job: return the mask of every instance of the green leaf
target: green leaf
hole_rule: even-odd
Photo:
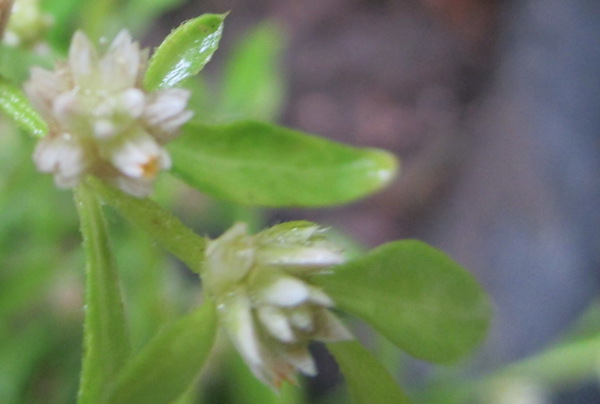
[[[125,218],[159,242],[163,247],[181,260],[194,272],[200,273],[204,257],[205,239],[199,236],[186,226],[176,217],[156,203],[148,199],[142,199],[131,196],[90,176],[87,182],[90,187],[101,197],[103,201],[113,207]]]
[[[258,122],[244,121],[227,125],[217,126],[191,124],[184,126],[184,134],[170,145],[170,149],[173,159],[173,173],[194,187],[213,196],[248,205],[277,206],[320,206],[341,204],[367,195],[378,190],[388,183],[396,171],[397,163],[392,155],[381,150],[355,148],[285,128]]]
[[[327,347],[334,356],[344,376],[350,392],[354,404],[409,404],[410,401],[403,392],[393,378],[374,356],[356,340],[328,343]]]
[[[368,323],[392,342],[416,357],[436,362],[453,362],[473,349],[486,335],[490,319],[490,306],[486,295],[472,276],[442,252],[418,241],[408,240],[386,244],[372,251],[365,256],[334,268],[329,274],[314,275],[312,281],[323,287],[339,308],[355,315]]]
[[[156,50],[151,59],[144,80],[144,86],[149,91],[173,87],[179,84],[184,80],[197,74],[211,58],[213,54],[217,49],[222,33],[224,20],[227,14],[204,14],[183,24],[171,32]]]
[[[217,314],[213,303],[207,302],[198,309],[192,313],[181,318],[165,328],[152,340],[130,361],[119,376],[117,381],[106,402],[112,404],[129,404],[133,403],[156,404],[168,404],[180,397],[196,379],[202,368],[209,354],[214,342],[217,326]]]
[[[242,42],[238,44],[228,61],[223,79],[222,110],[226,117],[242,117],[270,121],[276,118],[283,104],[283,82],[282,71],[279,64],[283,47],[283,32],[275,24],[263,23],[245,36]]]
[[[80,187],[76,191],[76,203],[81,223],[81,230],[86,258],[86,307],[84,331],[84,354],[78,404],[97,403],[129,357],[129,344],[124,311],[120,293],[119,281],[109,244],[106,225],[101,207],[94,194],[88,188]]]
[[[48,129],[46,123],[37,112],[33,108],[21,90],[4,78],[0,77],[0,108],[5,114],[11,118],[22,128],[35,137],[42,137],[47,133]]]
[[[52,23],[46,36],[47,39],[53,48],[63,53],[67,52],[72,34],[75,29],[80,27],[80,16],[86,9],[86,13],[91,2],[90,0],[84,1],[80,0],[41,0],[41,7],[44,12],[50,14],[52,19]]]
[[[536,383],[562,388],[575,386],[583,380],[594,378],[598,373],[598,354],[600,350],[600,334],[580,340],[565,342],[548,349],[543,352],[514,363],[499,370],[486,377],[486,381],[493,382],[497,380],[519,380],[526,379]]]

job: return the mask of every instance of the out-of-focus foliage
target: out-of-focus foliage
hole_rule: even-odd
[[[7,115],[20,118],[21,129],[2,116],[0,148],[0,252],[3,264],[0,274],[0,403],[71,403],[76,399],[81,363],[82,322],[86,311],[83,300],[84,255],[80,250],[79,227],[70,193],[55,190],[51,178],[35,173],[31,159],[34,142],[27,135],[38,135],[46,130],[36,114],[23,102],[18,87],[27,77],[30,65],[51,66],[67,49],[73,30],[81,28],[94,38],[110,37],[125,26],[141,36],[160,14],[180,4],[183,0],[42,0],[42,8],[53,20],[41,52],[2,45],[0,64],[0,106]],[[82,218],[98,216],[100,211],[108,212],[107,226],[95,228],[101,217],[82,223],[85,241],[105,250],[101,257],[88,256],[88,277],[98,277],[98,294],[87,297],[99,313],[88,313],[84,375],[91,384],[83,387],[80,402],[91,402],[99,390],[107,403],[170,400],[191,381],[206,359],[207,363],[200,389],[190,388],[176,403],[302,404],[315,401],[304,391],[285,385],[278,396],[255,380],[239,357],[217,336],[217,349],[207,358],[214,335],[214,310],[209,304],[174,322],[170,320],[198,305],[201,295],[197,280],[184,271],[178,261],[164,257],[161,247],[172,253],[191,269],[199,272],[201,255],[188,254],[194,244],[202,245],[203,240],[152,201],[138,201],[100,183],[90,182],[91,189],[76,200],[88,199]],[[384,185],[395,168],[392,158],[383,153],[334,145],[324,140],[298,136],[293,131],[265,124],[248,123],[221,125],[236,118],[274,120],[281,109],[285,91],[280,61],[285,35],[271,22],[257,26],[237,43],[227,61],[225,71],[213,95],[204,77],[192,77],[211,57],[216,45],[189,59],[184,74],[174,81],[165,80],[175,69],[173,53],[184,55],[194,44],[181,30],[171,36],[178,46],[161,51],[153,59],[146,85],[153,88],[183,83],[194,92],[192,103],[198,122],[190,125],[179,145],[173,145],[176,173],[207,193],[240,202],[275,206],[333,204],[360,197]],[[460,291],[468,291],[482,314],[460,319],[453,328],[428,310],[427,302],[418,299],[414,306],[440,327],[421,331],[430,336],[439,331],[455,336],[462,332],[468,336],[452,345],[456,349],[443,356],[439,347],[427,344],[420,348],[408,344],[407,350],[431,359],[450,360],[472,347],[481,338],[488,312],[478,293],[464,274],[440,294],[448,308],[461,305]],[[368,402],[367,388],[378,388],[383,403],[401,403],[406,398],[376,359],[358,344],[331,346],[357,403]],[[514,369],[515,374],[538,374],[540,379],[554,383],[556,379],[538,372],[560,357],[573,364],[575,374],[598,342],[594,339],[568,347]],[[374,303],[387,302],[386,295],[376,296],[377,277],[363,279],[360,271],[368,269],[369,258],[349,266],[345,275],[322,283],[333,290],[362,279],[374,289],[369,297]],[[258,228],[265,224],[261,215],[229,202],[217,202],[218,218],[198,218],[190,227],[197,227],[202,220],[220,220],[222,229],[241,216],[251,216]],[[422,319],[407,317],[386,325],[376,310],[364,316],[389,334],[402,332],[402,325],[424,324]],[[305,185],[286,177],[287,186],[267,173],[285,170],[289,165],[309,180]],[[425,286],[416,272],[408,275],[407,305],[415,303],[412,293]],[[255,177],[266,179],[256,198],[248,197],[247,181]],[[178,207],[187,203],[184,197],[160,194],[161,206]],[[237,173],[230,157],[236,152],[238,161],[254,163],[257,170]],[[263,155],[239,144],[227,150],[228,141],[252,143],[258,139],[264,144]],[[333,292],[342,309],[364,315],[341,293]],[[333,179],[349,172],[353,182],[339,189],[328,186]],[[333,392],[319,400],[323,403],[339,403],[347,399],[345,392]],[[302,147],[307,160],[296,161],[285,153]],[[440,392],[465,391],[460,381],[454,380]],[[114,281],[117,273],[123,289],[101,290]],[[101,385],[89,373],[108,379],[116,384]],[[192,152],[213,147],[204,160]],[[218,161],[220,147],[224,148],[231,161]],[[104,209],[93,197],[91,190],[112,208]],[[219,176],[203,171],[222,164]],[[137,227],[121,220],[123,212]],[[216,29],[208,29],[212,35],[221,29],[222,17]],[[105,336],[100,342],[88,336],[92,334]],[[160,361],[164,354],[178,362]],[[347,169],[340,169],[340,160],[347,161]],[[202,138],[190,139],[195,129]],[[585,374],[590,375],[590,363],[586,361]],[[357,367],[368,373],[363,379]],[[406,347],[405,340],[393,341]],[[105,233],[111,233],[110,246]],[[170,388],[159,388],[159,382]]]

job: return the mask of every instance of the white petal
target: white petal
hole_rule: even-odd
[[[262,306],[257,309],[258,317],[263,325],[272,336],[284,343],[290,343],[295,341],[295,336],[293,331],[284,312],[279,308],[272,306]]]
[[[345,259],[341,252],[329,246],[307,246],[272,245],[263,247],[261,254],[261,258],[266,262],[272,265],[284,266],[301,267],[308,269],[318,269],[342,263]]]
[[[281,277],[261,291],[262,300],[268,304],[284,307],[292,307],[301,304],[307,300],[310,292],[307,285],[303,282],[297,279],[290,277]]]
[[[285,354],[285,359],[290,362],[293,366],[306,375],[311,376],[315,376],[317,373],[317,369],[314,360],[306,347],[302,347],[304,348],[294,350],[286,351]]]
[[[166,120],[170,119],[184,111],[190,97],[190,91],[183,89],[171,89],[159,91],[153,94],[153,99],[149,104],[145,112],[145,119],[149,125],[155,125]]]
[[[79,110],[81,106],[80,101],[78,97],[77,90],[73,90],[68,92],[64,92],[54,99],[53,106],[53,113],[55,118],[61,125],[63,129],[72,130],[75,123],[75,120],[79,114]]]
[[[70,141],[63,136],[53,137],[48,136],[40,141],[36,147],[33,157],[37,167],[42,172],[53,173],[57,185],[63,188],[75,186],[79,181],[81,176],[85,170],[86,166],[84,151],[77,143]]]
[[[133,118],[137,118],[141,116],[144,111],[145,103],[145,96],[144,92],[139,89],[135,88],[131,88],[122,92],[119,97],[120,106],[127,114]]]
[[[324,292],[316,287],[310,286],[309,299],[312,302],[318,305],[328,307],[333,307],[334,303],[328,295]]]
[[[170,141],[178,134],[180,127],[188,121],[193,115],[192,111],[185,110],[190,96],[190,91],[182,89],[170,89],[168,90],[163,90],[153,94],[151,98],[148,102],[143,117],[143,122],[147,129],[163,143]]]
[[[135,178],[145,178],[150,179],[155,177],[158,171],[166,168],[170,166],[170,159],[167,153],[156,142],[153,138],[147,135],[139,135],[134,138],[127,141],[112,153],[111,157],[111,161],[115,167],[125,175]]]
[[[312,309],[307,305],[303,305],[293,309],[289,315],[289,321],[292,326],[297,329],[301,330],[305,332],[309,332],[313,330],[313,326]]]
[[[109,138],[115,136],[117,132],[117,128],[114,124],[112,120],[108,119],[99,119],[94,122],[93,127],[94,134],[96,138],[103,139]]]
[[[77,31],[74,35],[69,50],[68,63],[75,82],[80,85],[83,84],[88,83],[90,77],[94,71],[98,60],[96,52],[93,46],[87,37],[81,31]]]
[[[315,325],[315,332],[312,337],[317,340],[328,342],[347,340],[353,339],[354,337],[338,318],[326,309],[320,309],[316,318],[317,322]]]
[[[234,343],[245,360],[251,367],[260,367],[264,365],[260,344],[255,328],[249,301],[246,296],[242,294],[231,296],[226,303],[226,307],[223,313],[226,327]]]
[[[136,85],[137,78],[141,59],[139,45],[137,42],[132,41],[130,34],[126,30],[122,30],[112,42],[107,52],[100,62],[100,69],[103,84],[111,91],[115,91],[133,87]]]
[[[24,89],[30,100],[36,108],[46,116],[50,116],[52,109],[52,102],[60,93],[66,90],[64,84],[57,73],[36,67],[35,66],[31,71],[30,79],[24,84]]]

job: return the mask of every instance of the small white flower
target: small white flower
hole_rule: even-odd
[[[307,276],[316,272],[328,270],[330,266],[344,262],[341,252],[323,237],[323,231],[316,224],[305,222],[293,222],[279,225],[253,236],[247,234],[246,225],[238,224],[207,246],[203,278],[206,289],[216,299],[222,321],[236,347],[252,371],[260,380],[273,387],[279,387],[283,380],[294,382],[296,370],[308,375],[316,375],[316,365],[307,347],[310,340],[334,341],[352,339],[351,334],[345,327],[328,309],[333,306],[333,302],[326,293],[307,282]]]
[[[30,80],[25,84],[25,90],[34,105],[42,114],[49,124],[50,134],[41,140],[34,154],[34,161],[40,171],[54,174],[56,184],[60,187],[71,187],[76,185],[88,174],[93,174],[135,196],[145,196],[151,193],[153,182],[159,172],[171,168],[170,157],[162,145],[178,136],[180,127],[193,116],[186,108],[190,93],[183,89],[169,89],[148,93],[143,90],[142,81],[148,58],[148,51],[140,49],[139,43],[133,41],[127,31],[123,30],[117,35],[103,55],[99,54],[86,36],[78,31],[72,39],[67,62],[57,64],[54,71],[37,68],[32,68]]]

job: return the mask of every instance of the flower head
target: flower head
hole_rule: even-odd
[[[296,370],[308,375],[316,375],[316,369],[314,361],[308,350],[309,340],[335,341],[353,338],[348,330],[328,309],[333,306],[333,302],[324,292],[307,281],[309,275],[327,270],[330,266],[344,262],[340,251],[324,238],[322,229],[310,222],[292,222],[279,225],[253,236],[248,235],[245,224],[237,224],[218,239],[212,241],[207,245],[204,279],[206,289],[216,300],[222,321],[236,347],[255,375],[268,385],[278,387],[283,380],[294,381]]]
[[[34,161],[40,171],[54,174],[56,184],[61,187],[71,187],[79,183],[86,174],[93,174],[110,182],[124,191],[136,196],[145,196],[151,193],[154,180],[159,171],[170,168],[170,157],[162,145],[178,136],[179,128],[192,117],[192,112],[185,109],[189,98],[189,91],[182,89],[169,89],[148,93],[141,86],[148,58],[148,50],[141,50],[139,44],[133,41],[127,31],[123,30],[117,35],[104,54],[100,56],[87,37],[78,31],[72,39],[67,62],[57,64],[54,71],[37,68],[32,68],[30,80],[25,84],[25,90],[34,105],[42,114],[48,123],[50,130],[49,134],[39,142],[34,154]]]

